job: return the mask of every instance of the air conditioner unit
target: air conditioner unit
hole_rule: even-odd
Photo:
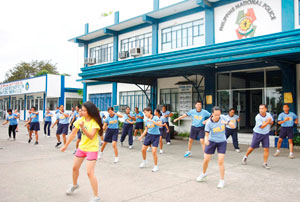
[[[133,48],[131,49],[130,50],[130,55],[134,57],[136,57],[142,55],[141,48]]]
[[[119,52],[119,57],[120,59],[124,59],[128,57],[129,57],[129,52],[127,51],[121,51],[123,52]]]
[[[96,63],[96,58],[85,58],[84,60],[84,64],[92,65]]]

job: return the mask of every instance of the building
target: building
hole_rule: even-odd
[[[80,89],[82,92],[83,87],[81,82],[77,82],[76,79],[69,76],[59,75],[55,75],[48,74],[44,75],[11,82],[0,84],[0,117],[3,118],[5,117],[7,109],[18,109],[20,114],[20,120],[26,120],[28,116],[28,111],[33,105],[37,108],[40,113],[39,119],[42,121],[45,110],[48,106],[51,111],[55,112],[57,107],[60,105],[64,105],[67,111],[71,110],[71,107],[75,106],[82,102],[82,96],[78,92]]]
[[[219,105],[225,113],[230,107],[235,107],[241,118],[240,131],[245,132],[251,132],[254,125],[254,118],[258,111],[258,106],[262,103],[267,104],[269,111],[276,116],[281,110],[283,103],[289,103],[292,111],[299,113],[299,99],[300,59],[300,39],[299,0],[187,0],[159,9],[159,0],[153,0],[153,11],[119,23],[119,13],[115,12],[115,24],[89,32],[89,25],[85,24],[85,33],[70,40],[84,47],[85,64],[80,73],[81,80],[84,84],[84,93],[83,100],[92,100],[96,97],[103,100],[107,99],[106,106],[100,109],[105,109],[107,105],[122,105],[139,106],[150,103],[153,108],[163,104],[168,104],[172,112],[178,112],[182,114],[193,107],[196,100],[202,100],[205,108],[209,110],[215,105]],[[189,119],[185,124],[184,130],[188,130],[190,125]]]

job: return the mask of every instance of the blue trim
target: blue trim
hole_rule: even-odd
[[[24,107],[23,105],[24,109],[24,122],[26,119],[26,113],[27,105],[26,100],[27,102],[27,97],[25,93],[24,95]]]
[[[155,11],[159,10],[159,0],[153,0],[153,10]]]
[[[113,30],[106,28],[103,29],[103,30],[105,34],[113,36],[112,35],[118,34],[117,33],[117,32]]]
[[[9,102],[9,106],[8,107],[10,110],[11,106],[11,96],[9,96],[9,101],[8,99]]]
[[[83,90],[79,88],[65,88],[65,92],[78,93],[79,90]]]
[[[205,45],[211,45],[215,43],[215,39],[214,22],[214,8],[209,8],[205,9]]]
[[[117,39],[119,39],[118,35],[114,35],[113,38],[113,60],[114,62],[118,61],[118,48],[119,44],[118,46],[119,40]]]
[[[87,83],[83,83],[83,103],[87,101]]]
[[[43,105],[43,117],[45,117],[46,103],[46,91],[43,95],[43,102],[44,100]]]
[[[114,22],[115,24],[119,24],[119,11],[118,11],[114,13]]]
[[[90,82],[85,84],[87,84],[87,86],[101,85],[104,84],[110,84],[113,82],[109,82],[99,81],[100,82],[94,82],[90,83]]]
[[[155,108],[156,110],[157,102],[157,92],[158,94],[157,89],[157,79],[155,79],[155,80],[151,86],[150,91],[150,96],[151,108],[154,113]]]
[[[295,26],[295,19],[294,4],[294,0],[282,0],[282,31],[284,31],[293,30]]]
[[[158,22],[158,20],[149,16],[145,15],[142,16],[144,22],[149,24],[153,24],[157,22]]]
[[[84,44],[84,58],[88,58],[88,45],[86,44]],[[84,64],[84,67],[88,67],[88,64]]]
[[[64,105],[65,95],[65,76],[63,75],[61,75],[61,94],[59,98],[59,106],[62,105]]]
[[[112,91],[112,106],[117,105],[117,82],[113,82]]]
[[[158,35],[159,25],[160,24],[156,23],[152,25],[152,54],[154,55],[158,54]]]
[[[89,24],[87,22],[85,25],[85,32],[83,33],[88,34],[89,32]]]

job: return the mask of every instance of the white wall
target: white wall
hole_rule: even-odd
[[[295,12],[294,10],[295,14],[295,28],[300,28],[299,16],[299,12],[300,8],[299,9],[300,4],[299,6],[299,0],[294,0],[295,4],[294,3],[295,7]]]
[[[166,52],[171,52],[171,51],[187,49],[195,47],[204,46],[205,44],[205,39],[203,44],[192,46],[183,47],[183,48],[174,49],[166,51],[161,51],[161,33],[162,29],[173,26],[185,23],[196,20],[201,19],[203,18],[205,22],[205,11],[201,12],[186,16],[172,20],[164,22],[159,24],[158,37],[158,51],[159,53]],[[205,25],[204,27],[204,34],[205,32]]]
[[[70,92],[66,92],[65,94],[65,98],[82,98],[82,96],[81,96],[77,93]]]
[[[92,94],[108,93],[112,93],[112,84],[104,84],[100,85],[95,85],[87,86],[87,100],[89,99],[89,95]]]
[[[257,28],[256,29],[253,37],[279,32],[281,32],[282,28],[281,11],[282,13],[281,4],[281,0],[261,0],[261,5],[247,5],[238,7],[242,1],[235,2],[233,3],[218,7],[214,8],[215,14],[215,42],[218,43],[229,41],[237,40],[239,39],[237,33],[238,27],[239,29],[239,24],[236,24],[238,17],[240,12],[244,11],[244,15],[249,11],[247,10],[253,8],[256,18],[252,25]],[[272,10],[276,17],[270,15],[271,10]],[[267,7],[266,5],[270,6],[270,10],[266,9]]]
[[[61,91],[61,76],[59,75],[54,75],[48,74],[47,77],[48,77],[47,80],[47,97],[60,97]]]
[[[78,82],[77,79],[81,79],[79,77],[71,76],[65,76],[65,88],[78,88],[83,89],[83,85],[82,82]]]

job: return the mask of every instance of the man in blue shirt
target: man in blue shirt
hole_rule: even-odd
[[[232,136],[233,146],[234,144],[235,151],[239,153],[240,151],[238,142],[237,125],[237,124],[240,120],[239,116],[237,115],[235,115],[235,109],[233,108],[232,107],[229,111],[228,115],[225,116],[226,119],[234,124],[234,128],[229,127],[231,126],[226,126],[226,130],[225,131],[227,140],[230,136]]]
[[[46,137],[48,131],[48,139],[50,136],[50,129],[52,122],[52,118],[53,116],[52,111],[51,113],[49,109],[47,106],[46,111],[44,117],[44,134]],[[47,128],[47,132],[46,130]]]
[[[135,140],[135,136],[136,137],[138,132],[140,132],[141,135],[143,133],[144,123],[144,116],[143,112],[139,111],[138,107],[135,107],[135,114],[136,122],[135,127],[133,140]]]
[[[270,169],[270,168],[267,163],[267,162],[269,155],[269,135],[271,126],[273,123],[273,118],[271,114],[267,112],[267,107],[264,103],[259,106],[259,114],[255,117],[255,121],[256,123],[254,128],[253,129],[253,136],[251,145],[248,149],[246,154],[245,155],[242,160],[242,164],[246,165],[248,156],[250,155],[255,148],[259,148],[260,143],[262,143],[262,147],[264,148],[264,160],[263,167],[266,169]]]
[[[126,109],[124,117],[124,121],[122,133],[120,141],[121,145],[122,146],[123,146],[123,142],[128,134],[128,137],[129,149],[131,149],[133,148],[132,143],[133,145],[133,126],[134,122],[136,119],[133,113],[130,112],[130,107],[126,107]]]
[[[65,145],[66,143],[66,135],[68,134],[69,122],[69,114],[65,112],[64,111],[64,107],[62,104],[59,108],[60,112],[56,114],[56,120],[52,126],[51,128],[53,128],[57,123],[58,125],[56,133],[57,141],[58,141],[55,147],[59,147],[57,146],[61,145],[60,136],[61,134],[63,137],[63,141]]]
[[[169,129],[169,117],[172,117],[173,115],[174,114],[166,109],[168,108],[164,105],[162,108],[162,121],[164,125],[166,123]],[[163,134],[166,134],[166,139],[167,145],[170,145],[171,143],[170,134],[171,133],[167,132],[167,127],[163,126],[162,129]]]
[[[224,159],[226,151],[227,144],[226,140],[225,129],[228,125],[231,128],[235,127],[234,123],[229,120],[228,120],[222,115],[221,114],[221,110],[220,108],[215,106],[212,110],[212,117],[206,122],[205,129],[205,152],[203,164],[203,171],[201,175],[197,178],[197,181],[200,182],[204,181],[207,176],[206,172],[208,167],[208,165],[212,155],[214,154],[216,149],[217,149],[218,153],[218,159],[220,174],[220,178],[219,183],[217,187],[219,188],[223,188],[225,184],[224,179],[225,172],[224,165]]]
[[[288,105],[289,104],[284,104],[283,109],[284,112],[281,113],[278,118],[278,124],[282,125],[281,126],[278,143],[277,144],[277,150],[275,154],[274,155],[275,157],[279,156],[280,152],[281,145],[284,138],[288,137],[290,153],[289,156],[290,160],[294,158],[293,151],[293,140],[294,134],[293,130],[294,128],[294,124],[298,125],[298,119],[296,114],[292,112],[289,111],[290,109]]]
[[[7,111],[8,115],[6,118],[6,121],[1,124],[4,125],[8,123],[9,121],[9,125],[8,132],[9,136],[8,140],[17,140],[16,139],[16,129],[18,125],[17,119],[20,117],[16,114],[13,114],[12,111],[12,109],[8,109]],[[13,139],[12,139],[11,134],[12,132],[13,134]]]
[[[39,117],[39,113],[36,108],[37,107],[33,107],[31,108],[30,121],[30,130],[28,143],[30,143],[32,139],[32,133],[35,132],[36,143],[35,141],[34,145],[38,145],[39,144],[38,139],[38,132],[40,129]]]
[[[189,116],[193,117],[192,118],[192,125],[189,140],[188,146],[188,150],[184,156],[184,157],[188,157],[192,155],[191,151],[192,145],[194,140],[197,140],[198,137],[200,137],[200,141],[202,146],[203,152],[205,148],[204,139],[205,134],[204,129],[204,127],[206,122],[209,118],[211,114],[206,110],[204,109],[202,109],[202,103],[199,101],[197,101],[195,105],[195,109],[190,110],[189,112],[181,116],[174,120],[174,122],[176,122]]]

